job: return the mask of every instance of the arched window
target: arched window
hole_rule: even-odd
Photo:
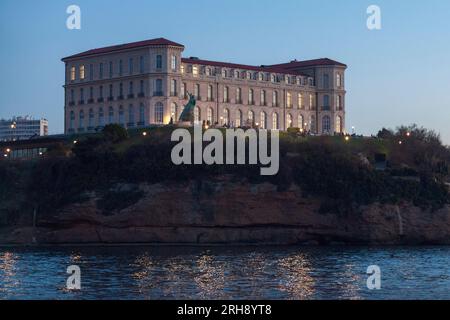
[[[207,112],[207,121],[209,125],[213,124],[213,109],[212,107],[208,107]]]
[[[94,126],[94,112],[92,108],[89,111],[88,127],[91,128],[95,127]]]
[[[132,104],[130,104],[128,108],[128,126],[134,126],[135,119],[134,118],[134,108]]]
[[[265,112],[263,111],[261,111],[260,116],[260,128],[262,129],[266,129],[267,127],[267,117]]]
[[[178,107],[176,103],[172,102],[171,105],[171,117],[173,122],[178,121]]]
[[[119,108],[119,124],[124,125],[125,123],[124,109],[121,105]]]
[[[199,107],[197,105],[194,109],[194,124],[200,124],[201,122],[201,112]]]
[[[82,109],[79,113],[79,126],[77,127],[81,128],[84,128],[84,112]]]
[[[98,125],[100,126],[104,126],[104,112],[102,107],[100,107],[98,113]]]
[[[322,119],[322,133],[330,133],[331,125],[330,117],[327,115],[325,115]]]
[[[301,114],[299,114],[298,117],[298,127],[304,129],[305,127],[305,123],[304,116]]]
[[[163,124],[164,111],[164,107],[162,103],[161,102],[157,102],[155,106],[155,123]]]
[[[277,130],[279,129],[278,122],[278,115],[276,112],[272,114],[272,128],[273,130]]]
[[[316,133],[316,119],[314,115],[311,115],[309,119],[309,125],[311,132]]]
[[[70,118],[69,127],[70,129],[74,129],[75,115],[74,111],[71,111],[70,114]]]
[[[254,122],[254,112],[251,110],[249,110],[248,113],[248,124],[249,126],[253,126]]]
[[[299,109],[303,109],[303,103],[302,94],[300,93],[298,93],[298,107]]]
[[[336,119],[335,130],[337,133],[341,133],[342,131],[342,120],[341,116],[336,116]]]
[[[241,127],[242,123],[242,111],[238,109],[239,110],[236,110],[235,127]]]
[[[287,114],[286,119],[286,128],[294,127],[293,126],[293,121],[292,116],[291,114]]]
[[[114,123],[114,110],[112,106],[110,106],[109,109],[108,118],[108,122],[109,124]]]
[[[139,109],[139,125],[143,126],[144,124],[145,126],[145,108],[143,104],[144,103],[141,103]]]
[[[227,125],[228,127],[229,123],[229,119],[230,113],[228,109],[226,108],[225,107],[223,114],[223,125]]]

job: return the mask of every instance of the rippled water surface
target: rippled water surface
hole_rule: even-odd
[[[199,247],[93,247],[75,248],[47,247],[43,248],[0,248],[0,299],[197,299],[412,299],[450,299],[450,247],[385,247],[381,248],[351,247]],[[67,271],[68,265],[78,265],[81,270],[81,291],[66,290]],[[366,284],[367,276],[366,271],[369,265],[378,265],[381,269],[381,290],[368,290]]]

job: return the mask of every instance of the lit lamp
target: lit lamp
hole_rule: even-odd
[[[349,136],[345,136],[345,141],[349,141],[350,137]]]
[[[148,133],[144,131],[142,134],[144,136],[148,135],[146,134]]]
[[[406,135],[408,137],[412,134],[409,132],[407,132]]]

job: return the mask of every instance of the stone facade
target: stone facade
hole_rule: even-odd
[[[62,59],[65,64],[65,133],[94,131],[109,123],[117,123],[130,128],[155,124],[167,124],[172,120],[176,122],[191,93],[197,97],[197,107],[195,111],[195,121],[210,125],[238,127],[247,126],[285,130],[289,127],[295,127],[318,134],[331,134],[345,131],[345,64],[325,58],[305,61],[294,61],[276,65],[254,66],[203,60],[195,57],[182,58],[183,45],[161,38],[91,50]]]

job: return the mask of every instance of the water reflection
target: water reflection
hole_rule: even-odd
[[[310,276],[311,270],[311,265],[306,254],[300,253],[302,254],[296,254],[285,257],[278,260],[278,274],[280,278],[279,286],[279,290],[288,292],[291,299],[309,299],[314,293],[314,288],[315,280]]]
[[[121,248],[28,248],[0,249],[0,299],[191,299],[195,298],[206,299],[402,299],[450,299],[450,247],[351,248],[259,247],[200,248],[178,247],[163,248],[147,247]],[[366,268],[372,264],[380,265],[382,272],[382,290],[368,290],[366,286]],[[80,265],[82,290],[75,292],[65,289],[68,265]]]

